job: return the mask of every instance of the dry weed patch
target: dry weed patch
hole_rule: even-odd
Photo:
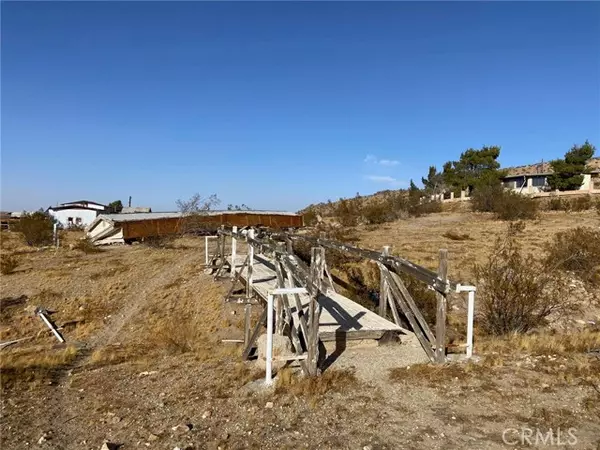
[[[297,376],[292,373],[291,369],[284,369],[279,372],[275,391],[276,395],[283,395],[288,394],[300,397],[306,397],[315,401],[329,392],[347,392],[357,387],[359,383],[353,371],[349,370],[340,370],[330,369],[326,371],[321,375],[317,377],[309,377]]]
[[[0,272],[4,275],[8,275],[13,273],[15,269],[19,266],[19,261],[14,255],[8,254],[2,254],[0,257]]]
[[[477,350],[485,354],[488,353],[497,353],[503,355],[529,354],[536,355],[561,355],[573,353],[583,353],[600,348],[600,331],[585,330],[580,332],[560,333],[520,334],[516,333],[500,338],[492,338],[484,339],[477,343]]]
[[[469,234],[463,234],[453,231],[448,231],[442,235],[447,238],[452,240],[459,241],[472,240],[472,239]]]
[[[27,348],[3,350],[2,357],[0,361],[0,374],[3,388],[8,388],[19,382],[30,382],[43,381],[51,378],[54,372],[62,368],[72,362],[77,355],[78,351],[74,346],[68,346],[65,348],[54,348],[47,346],[35,346]]]

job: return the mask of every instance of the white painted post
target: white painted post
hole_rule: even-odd
[[[53,238],[55,245],[56,249],[57,248],[59,247],[58,234],[58,223],[54,223],[53,226]]]
[[[450,200],[453,201],[455,196],[453,191],[451,192],[450,193]]]
[[[465,190],[461,190],[460,196],[460,200],[463,201],[466,199],[466,194]]]
[[[266,352],[265,350],[266,358],[266,362],[265,385],[272,385],[272,356],[273,334],[273,295],[269,294],[267,298],[267,331]]]
[[[236,270],[236,266],[237,240],[235,236],[237,233],[237,226],[233,226],[232,228],[232,232],[234,236],[232,236],[231,251],[232,251],[231,262],[231,270],[230,274],[231,278],[235,277]]]
[[[468,306],[467,337],[467,341],[466,354],[467,358],[471,358],[473,353],[473,333],[474,311],[475,291],[473,290],[468,292]]]
[[[208,246],[208,236],[205,236],[205,264],[207,267],[209,263]]]

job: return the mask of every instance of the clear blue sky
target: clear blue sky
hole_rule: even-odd
[[[133,196],[133,204],[152,206],[154,210],[174,210],[177,198],[216,193],[224,203],[244,203],[256,209],[296,210],[310,203],[403,186],[411,177],[418,181],[431,163],[440,166],[471,146],[500,145],[502,166],[524,164],[562,156],[572,145],[588,139],[600,148],[600,4],[596,2],[334,3],[80,2],[2,2],[2,205],[3,210],[30,209],[80,199],[108,202]]]

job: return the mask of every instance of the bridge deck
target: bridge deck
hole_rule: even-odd
[[[412,334],[412,333],[383,318],[375,313],[342,295],[332,292],[319,296],[319,302],[322,307],[319,328],[319,334],[322,341],[373,339],[380,339],[385,333],[393,333]],[[255,292],[266,301],[268,292],[277,288],[276,272],[271,260],[262,255],[255,255],[253,270],[253,287]],[[238,254],[236,258],[236,272],[241,267],[246,256]],[[309,302],[309,295],[300,295],[301,304],[304,308]],[[292,315],[296,318],[298,313],[292,300],[291,303]],[[242,270],[241,276],[245,282],[247,275],[247,267]],[[231,264],[231,255],[226,258]]]

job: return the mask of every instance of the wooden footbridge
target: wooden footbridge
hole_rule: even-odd
[[[401,258],[389,255],[389,247],[384,247],[382,253],[363,249],[327,239],[295,234],[262,232],[258,235],[252,228],[239,231],[234,227],[229,231],[223,227],[218,231],[216,252],[208,258],[208,237],[207,242],[207,265],[216,278],[231,277],[232,284],[225,301],[245,304],[245,332],[243,358],[248,359],[256,346],[257,339],[266,325],[267,331],[267,356],[269,369],[272,342],[269,338],[272,333],[289,336],[295,355],[285,359],[298,361],[305,375],[319,374],[319,342],[366,340],[388,340],[400,335],[415,333],[426,355],[433,362],[442,363],[446,361],[446,325],[447,295],[458,286],[447,279],[447,250],[441,250],[439,269],[437,273]],[[379,265],[381,281],[377,314],[337,292],[325,258],[326,249],[344,252],[374,261]],[[401,278],[400,273],[407,274],[426,284],[437,293],[437,311],[435,333],[431,330]],[[311,243],[311,261],[309,266],[293,252],[293,241],[302,240]],[[252,306],[263,308],[258,321],[251,325]],[[238,243],[246,243],[246,253],[238,253]],[[225,244],[230,238],[231,246]],[[472,335],[472,324],[468,332]],[[270,369],[266,377],[270,380]]]

